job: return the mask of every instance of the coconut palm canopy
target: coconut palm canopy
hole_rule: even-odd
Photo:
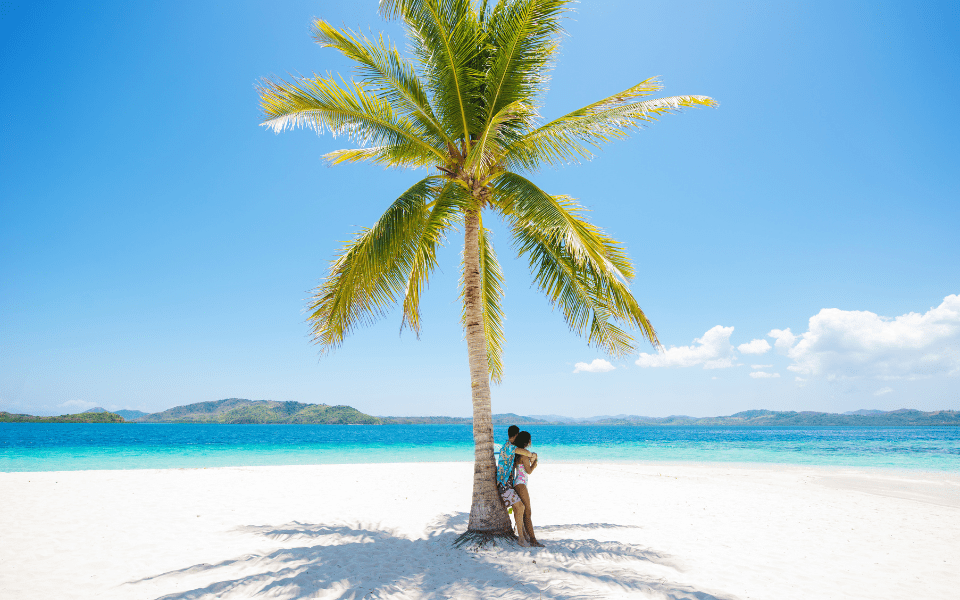
[[[373,227],[359,231],[341,250],[308,307],[313,339],[324,352],[339,346],[354,327],[373,322],[400,303],[403,323],[417,333],[421,323],[419,300],[437,263],[437,250],[454,231],[464,231],[462,300],[471,372],[476,452],[473,505],[468,531],[494,535],[509,533],[510,525],[495,489],[489,382],[503,379],[503,274],[483,220],[497,215],[510,230],[517,255],[529,262],[534,283],[560,312],[571,329],[613,357],[634,351],[632,329],[651,344],[659,345],[655,331],[627,285],[636,274],[623,246],[584,218],[582,207],[572,198],[543,191],[526,176],[545,166],[559,166],[590,159],[596,149],[683,107],[716,106],[711,97],[691,95],[649,99],[662,86],[654,77],[546,123],[538,113],[558,50],[562,18],[571,8],[571,0],[381,0],[380,11],[385,18],[400,19],[408,31],[412,60],[403,57],[392,42],[314,21],[316,43],[337,50],[357,64],[354,80],[316,76],[292,80],[266,79],[259,88],[265,125],[277,132],[298,126],[347,137],[358,146],[326,154],[329,163],[367,162],[390,167],[427,169],[430,174],[399,195]]]

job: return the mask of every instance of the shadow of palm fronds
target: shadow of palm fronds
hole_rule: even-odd
[[[586,524],[575,524],[559,525],[537,526],[535,531],[546,533],[558,531],[585,531],[607,529],[641,529],[642,527],[638,525],[625,525],[602,523],[590,523]]]
[[[719,595],[673,581],[682,572],[670,556],[632,544],[584,539],[544,539],[547,548],[528,549],[509,544],[490,550],[474,552],[454,548],[452,544],[466,523],[467,515],[458,513],[440,518],[428,526],[425,538],[409,539],[389,529],[367,524],[358,526],[293,523],[277,526],[244,526],[236,531],[294,545],[270,552],[247,554],[212,564],[199,564],[126,583],[130,586],[151,584],[185,590],[160,596],[159,600],[203,600],[262,597],[292,600],[316,597],[359,600],[366,598],[426,599],[443,598],[536,598],[570,600],[634,594],[668,599],[729,600],[729,596]],[[621,528],[617,525],[593,524],[538,528],[539,531],[555,533],[569,529]]]
[[[326,545],[333,545],[345,542],[366,543],[397,536],[394,530],[386,528],[373,528],[358,526],[329,526],[301,523],[295,521],[279,528],[275,526],[244,526],[236,528],[235,532],[259,535],[275,541],[282,541],[316,539]]]

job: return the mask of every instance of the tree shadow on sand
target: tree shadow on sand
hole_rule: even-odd
[[[214,564],[199,564],[124,584],[133,588],[150,583],[191,589],[161,596],[158,600],[202,600],[261,597],[285,599],[321,598],[358,600],[370,598],[422,599],[445,598],[537,598],[568,600],[638,594],[667,599],[730,600],[731,596],[712,593],[670,580],[683,572],[674,558],[637,545],[591,539],[566,539],[558,536],[566,531],[582,534],[591,530],[625,528],[614,524],[558,525],[537,528],[547,548],[522,548],[509,542],[496,548],[477,551],[453,548],[453,542],[466,525],[466,512],[442,517],[428,527],[424,538],[411,539],[375,525],[335,525],[292,523],[279,526],[249,526],[238,528],[238,533],[262,536],[286,547],[267,553],[243,555]]]

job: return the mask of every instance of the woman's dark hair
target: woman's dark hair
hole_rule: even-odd
[[[519,432],[520,431],[519,427],[515,425],[511,425],[508,429],[508,438],[516,436]]]
[[[517,435],[513,443],[517,447],[522,448],[526,448],[530,444],[531,440],[531,436],[529,432],[525,431],[520,431]]]

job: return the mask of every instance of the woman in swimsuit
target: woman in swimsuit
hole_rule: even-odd
[[[524,505],[524,509],[522,517],[527,540],[531,546],[543,546],[536,539],[532,522],[532,509],[527,487],[528,477],[535,469],[538,463],[536,456],[533,457],[517,454],[515,460],[516,472],[514,478],[514,489]],[[532,439],[528,431],[521,431],[513,442],[516,447],[526,449]]]
[[[529,545],[526,539],[524,523],[523,524],[524,505],[522,500],[513,487],[515,468],[515,458],[519,455],[524,455],[535,458],[536,455],[514,445],[514,440],[521,430],[515,425],[511,425],[508,429],[508,439],[501,448],[497,468],[497,486],[506,508],[512,508],[515,520],[519,545],[525,547]]]

